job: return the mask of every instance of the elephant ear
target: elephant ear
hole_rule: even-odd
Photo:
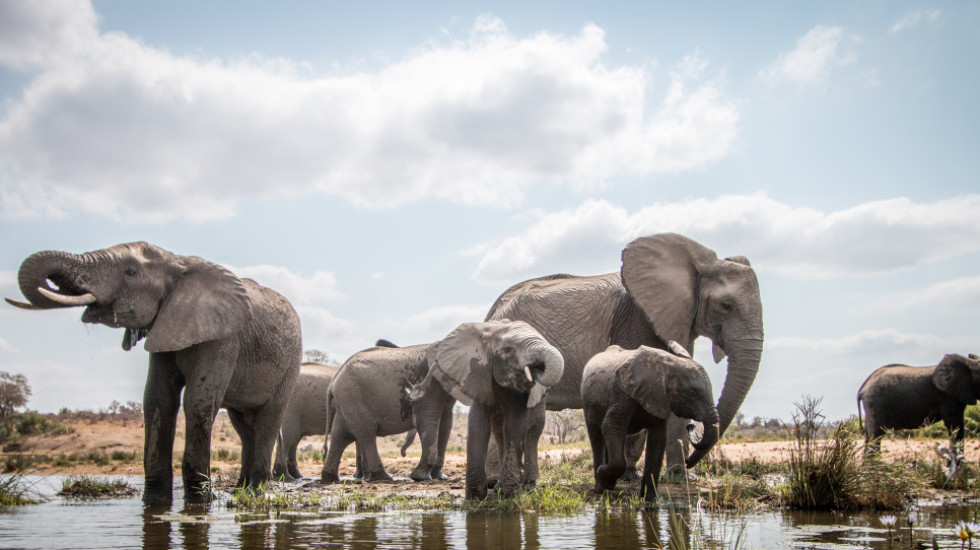
[[[666,419],[670,413],[670,406],[667,393],[666,368],[668,353],[643,346],[631,353],[628,359],[617,369],[616,374],[617,381],[621,388],[643,407],[650,414],[658,418]]]
[[[696,242],[679,234],[667,233],[638,238],[629,243],[623,251],[621,276],[627,290],[647,316],[656,334],[663,342],[676,341],[690,351],[696,335],[694,325],[697,302],[696,292],[700,268],[717,260],[716,253]]]
[[[227,269],[199,258],[188,258],[184,270],[178,277],[171,292],[164,299],[155,320],[146,337],[144,349],[149,352],[163,352],[180,350],[202,342],[226,338],[240,331],[251,317],[251,307],[243,282]]]
[[[492,376],[488,350],[489,332],[481,323],[466,323],[461,325],[446,337],[428,349],[427,354],[433,375],[448,393],[465,405],[471,405],[473,401],[484,403],[492,403]]]
[[[975,403],[978,397],[974,390],[973,380],[967,359],[957,354],[947,354],[936,367],[932,377],[933,382],[936,387],[958,401],[969,405]]]

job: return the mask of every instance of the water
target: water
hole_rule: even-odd
[[[69,548],[76,549],[177,548],[192,549],[351,548],[414,549],[603,548],[621,550],[636,548],[851,549],[910,549],[906,512],[897,514],[900,524],[890,532],[881,526],[878,513],[791,512],[787,511],[747,514],[710,514],[687,509],[638,512],[589,510],[569,515],[439,512],[338,513],[334,512],[282,514],[277,517],[238,515],[221,504],[184,506],[179,488],[171,507],[144,507],[138,497],[79,503],[53,497],[62,484],[60,476],[37,479],[39,491],[52,498],[39,505],[0,510],[0,548],[47,549]],[[953,528],[959,521],[974,519],[974,505],[937,505],[920,505],[911,548],[931,548],[934,536],[940,548],[960,548],[960,541],[954,537]],[[142,478],[126,478],[133,486],[140,486]]]

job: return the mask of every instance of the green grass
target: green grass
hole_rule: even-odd
[[[40,498],[32,483],[28,482],[24,477],[22,473],[14,473],[7,475],[0,475],[0,506],[20,506],[38,503]]]
[[[70,499],[87,499],[128,497],[137,495],[139,491],[124,481],[93,477],[81,476],[70,476],[63,480],[62,488],[58,495]]]

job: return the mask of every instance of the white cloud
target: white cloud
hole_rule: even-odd
[[[470,322],[482,322],[489,308],[489,303],[480,305],[459,305],[440,307],[424,311],[409,317],[406,323],[416,332],[424,331],[431,332],[444,336],[463,323]]]
[[[935,23],[943,13],[941,9],[918,9],[905,14],[892,25],[890,29],[890,34],[896,34],[903,31],[917,27],[921,24],[928,22],[929,23]]]
[[[291,301],[294,305],[305,305],[333,301],[343,297],[342,293],[337,290],[337,281],[333,273],[325,271],[316,271],[311,277],[306,277],[293,273],[285,267],[264,265],[258,265],[240,268],[228,267],[232,272],[241,277],[251,278],[263,285],[274,289]]]
[[[57,217],[85,211],[133,223],[161,222],[177,218],[200,220],[232,216],[240,199],[315,192],[338,195],[360,206],[383,208],[431,197],[468,204],[517,205],[528,187],[539,183],[592,187],[619,175],[637,175],[693,169],[719,159],[729,151],[737,133],[738,106],[725,96],[719,81],[706,77],[707,62],[698,55],[687,56],[670,75],[666,97],[651,98],[651,74],[645,66],[606,66],[601,59],[607,47],[603,30],[591,24],[572,37],[542,32],[529,37],[514,37],[500,20],[483,16],[464,39],[441,38],[373,72],[313,75],[290,60],[259,58],[219,60],[169,54],[120,33],[99,33],[89,4],[70,5],[85,16],[73,17],[57,9],[62,3],[0,3],[0,20],[19,31],[4,38],[0,64],[38,71],[20,98],[10,98],[0,122],[0,197],[5,217]]]
[[[476,258],[475,280],[493,284],[511,284],[524,278],[559,272],[589,274],[619,270],[619,252],[632,238],[666,231],[684,234],[715,250],[720,256],[746,255],[757,269],[770,270],[799,279],[822,279],[892,273],[980,250],[980,220],[974,215],[980,206],[980,195],[968,195],[927,203],[916,203],[904,198],[874,201],[831,213],[784,204],[761,194],[751,195],[726,195],[713,199],[691,199],[675,203],[654,203],[633,213],[602,200],[591,200],[572,210],[537,215],[537,221],[522,233],[497,242],[483,244],[464,251],[463,255]]]
[[[859,300],[866,307],[874,308],[879,311],[930,310],[948,312],[980,312],[980,276],[959,278],[934,284],[924,288],[889,293],[869,299]]]
[[[786,81],[798,84],[821,84],[825,82],[833,68],[851,63],[856,59],[855,54],[842,52],[843,45],[847,36],[843,28],[818,25],[796,41],[796,48],[792,51],[780,53],[774,63],[760,71],[760,76],[769,82]]]
[[[941,348],[950,342],[934,335],[904,333],[894,329],[883,329],[879,330],[865,330],[856,334],[833,338],[787,337],[778,337],[766,339],[766,351],[789,351],[829,355],[880,354],[884,351],[894,351],[896,355],[923,348]]]
[[[0,352],[13,352],[17,351],[15,347],[2,337],[0,337]]]

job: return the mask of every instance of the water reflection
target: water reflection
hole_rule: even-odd
[[[590,510],[566,516],[483,512],[403,512],[344,514],[333,512],[314,512],[248,515],[229,509],[225,504],[144,507],[138,498],[74,504],[54,498],[42,504],[24,508],[0,510],[0,548],[91,548],[196,549],[377,548],[423,550],[521,548],[534,550],[552,548],[591,548],[621,550],[629,548],[732,548],[737,538],[741,548],[861,548],[878,549],[910,547],[907,522],[890,534],[881,525],[877,513],[773,512],[749,515],[702,514],[688,509],[663,509],[647,512]],[[939,548],[960,548],[960,541],[954,538],[952,528],[959,520],[973,520],[977,509],[972,505],[923,507],[919,510],[911,547],[931,548],[934,537]],[[900,515],[900,522],[905,522],[908,514]]]

